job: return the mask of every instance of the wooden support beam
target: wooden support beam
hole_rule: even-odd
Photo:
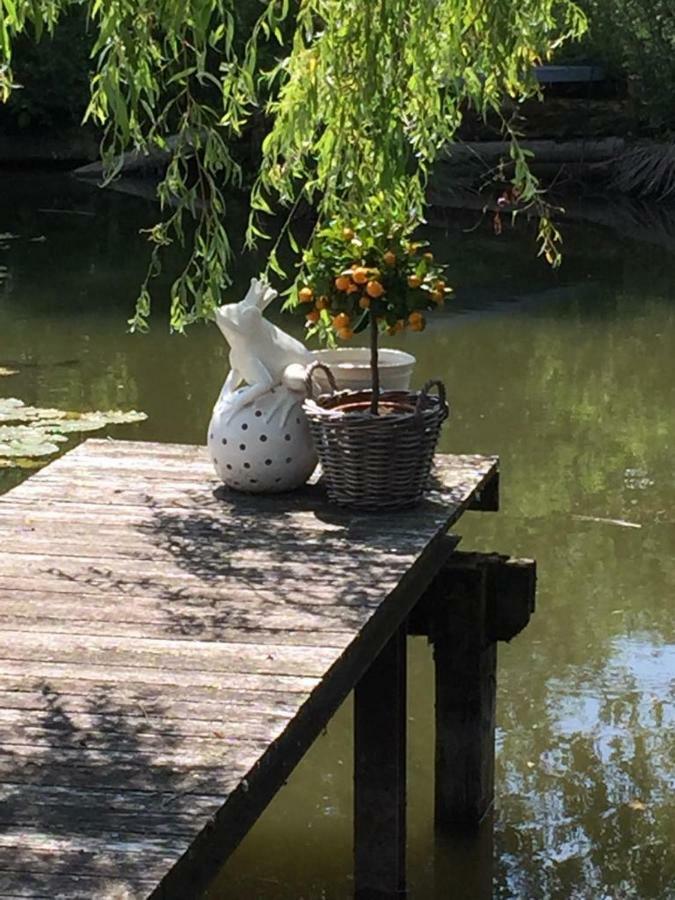
[[[496,693],[496,641],[509,641],[525,627],[534,609],[536,569],[534,561],[513,559],[497,554],[465,553],[456,550],[409,617],[409,633],[427,635],[434,646],[436,701],[436,769],[435,816],[437,828],[442,831],[477,826],[491,808],[494,794],[494,749]]]
[[[485,626],[487,639],[493,641],[509,641],[524,629],[535,610],[536,588],[536,564],[534,560],[502,557],[494,555],[487,560],[486,604],[486,617]]]
[[[408,618],[408,634],[430,637],[434,615],[439,604],[446,605],[452,601],[448,588],[454,577],[454,573],[476,568],[484,568],[486,573],[485,632],[490,641],[509,641],[524,629],[535,609],[536,585],[536,562],[530,559],[511,558],[501,554],[455,551],[433,583],[422,596]]]
[[[406,628],[404,623],[395,633],[357,685],[354,698],[354,861],[355,895],[358,900],[387,900],[405,895],[406,789]]]

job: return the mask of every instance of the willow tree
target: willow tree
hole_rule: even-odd
[[[260,16],[241,16],[242,0],[0,0],[0,97],[6,99],[15,88],[11,65],[12,42],[18,34],[31,29],[37,39],[53,31],[68,8],[83,6],[94,38],[90,104],[85,117],[103,128],[103,154],[109,177],[115,177],[118,155],[132,148],[144,152],[171,149],[170,161],[158,190],[162,217],[147,234],[154,246],[147,277],[142,286],[132,327],[145,327],[150,310],[152,278],[159,273],[163,251],[174,242],[190,242],[189,262],[171,288],[170,321],[175,330],[209,314],[228,282],[235,258],[227,229],[227,195],[244,180],[232,148],[256,113],[265,111],[267,127],[260,166],[252,187],[248,247],[266,236],[260,219],[281,212],[286,218],[280,234],[299,253],[292,234],[292,217],[301,200],[314,206],[318,223],[386,202],[393,222],[421,221],[429,171],[444,146],[453,140],[466,110],[497,116],[510,139],[518,207],[535,207],[540,214],[540,250],[555,263],[557,232],[547,217],[538,185],[529,170],[514,122],[503,114],[506,99],[513,107],[538,91],[533,66],[549,57],[564,40],[582,34],[585,17],[570,0],[281,0],[262,3]],[[270,253],[270,266],[275,269],[278,238]]]

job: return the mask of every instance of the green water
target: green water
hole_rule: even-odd
[[[672,606],[675,580],[675,259],[656,247],[624,240],[602,229],[566,224],[566,262],[558,274],[536,261],[529,231],[492,236],[488,226],[469,216],[432,231],[438,254],[451,262],[459,299],[433,320],[424,336],[410,335],[397,344],[418,355],[417,382],[435,374],[447,381],[454,413],[443,439],[442,450],[500,453],[502,463],[502,512],[465,515],[459,526],[465,547],[536,557],[540,575],[537,612],[528,629],[509,646],[499,645],[497,800],[493,819],[473,839],[435,842],[432,827],[432,674],[430,654],[423,639],[410,641],[409,872],[412,898],[560,900],[661,900],[675,897],[674,727],[675,659]],[[83,409],[133,406],[150,414],[147,423],[109,430],[116,436],[150,440],[200,442],[226,369],[226,349],[214,328],[196,328],[188,338],[169,337],[161,320],[145,338],[126,335],[124,326],[145,261],[145,246],[137,230],[153,222],[154,210],[143,200],[78,185],[64,177],[0,177],[0,232],[16,236],[0,240],[0,364],[18,368],[19,375],[0,379],[0,393],[42,405]],[[351,727],[348,701],[222,872],[211,897],[287,900],[348,899],[351,887]],[[0,491],[10,488],[22,474],[0,470]],[[254,267],[239,272],[242,284]]]

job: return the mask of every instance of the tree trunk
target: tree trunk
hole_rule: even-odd
[[[370,358],[371,370],[371,385],[372,391],[370,412],[374,415],[378,415],[379,411],[379,401],[380,385],[379,370],[378,347],[378,327],[377,320],[371,310],[370,315],[370,346],[371,354]]]

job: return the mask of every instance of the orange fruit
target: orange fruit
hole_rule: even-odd
[[[310,287],[303,287],[299,292],[299,299],[301,303],[308,303],[312,301],[314,296],[313,291]]]
[[[396,255],[391,251],[387,251],[383,256],[383,262],[388,266],[394,266],[396,262]]]
[[[416,275],[412,275],[407,278],[408,286],[414,289],[419,288],[422,283],[422,279]]]
[[[362,296],[359,301],[359,305],[361,309],[369,309],[371,304],[371,299],[367,296]]]
[[[434,258],[433,253],[429,252],[425,252],[423,255],[424,259],[428,261],[429,262],[433,262]]]
[[[437,291],[444,292],[446,287],[446,283],[445,281],[441,279],[436,282],[435,289]]]
[[[351,320],[349,315],[343,312],[336,315],[333,319],[333,324],[334,328],[338,331],[348,328]]]
[[[390,336],[394,336],[397,334],[397,330],[396,326],[389,326],[387,329],[387,334]]]
[[[329,304],[329,299],[325,296],[321,296],[316,300],[315,305],[316,310],[322,310],[328,308]]]
[[[349,288],[352,282],[349,277],[345,275],[341,275],[336,278],[334,283],[338,291],[346,292]]]
[[[348,340],[350,339],[355,335],[352,329],[348,327],[345,328],[342,328],[337,331],[337,336],[343,340]]]
[[[408,320],[409,327],[414,331],[420,331],[424,330],[426,323],[423,315],[420,312],[416,311],[409,315]]]
[[[349,227],[345,227],[342,231],[342,235],[344,240],[349,241],[353,240],[355,234],[353,230]]]
[[[366,292],[370,297],[375,299],[381,297],[384,293],[384,288],[379,281],[372,280],[367,283]]]
[[[444,291],[437,288],[430,293],[431,298],[435,303],[439,304],[443,303],[444,299]]]
[[[357,284],[365,284],[368,280],[368,270],[364,267],[360,266],[355,268],[352,275],[353,281]]]
[[[306,313],[306,320],[310,322],[315,323],[319,321],[320,315],[318,310],[313,309]]]
[[[351,284],[347,290],[347,294],[351,294],[359,291],[359,286],[353,283],[349,283]]]
[[[399,319],[396,323],[396,330],[397,332],[401,332],[405,329],[406,325],[406,323],[404,319]]]

